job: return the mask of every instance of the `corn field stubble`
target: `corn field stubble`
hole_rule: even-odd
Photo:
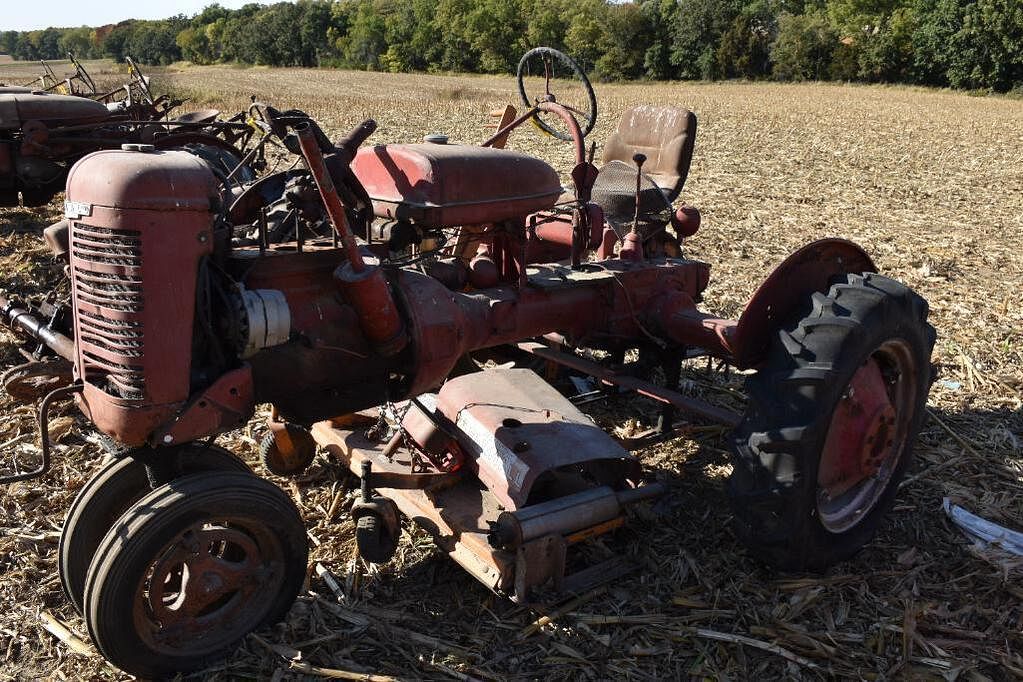
[[[933,359],[939,369],[912,469],[890,516],[875,540],[853,560],[816,576],[771,573],[748,557],[732,535],[723,484],[729,471],[726,435],[706,430],[639,452],[652,476],[671,482],[672,496],[590,550],[595,558],[621,551],[640,563],[642,570],[554,614],[551,623],[529,627],[550,611],[528,609],[495,597],[434,548],[428,536],[408,524],[394,562],[371,568],[354,559],[354,536],[346,511],[354,496],[337,463],[322,455],[300,479],[276,481],[295,498],[307,521],[313,556],[351,592],[343,607],[316,573],[285,623],[253,636],[225,663],[201,674],[212,680],[343,672],[424,679],[676,679],[693,675],[739,679],[804,678],[1004,679],[1023,675],[1023,561],[972,547],[945,518],[940,505],[945,496],[996,522],[1023,529],[1023,102],[904,88],[732,83],[596,85],[600,118],[590,140],[604,141],[624,108],[635,103],[682,104],[699,116],[695,161],[682,198],[703,211],[703,228],[686,246],[687,255],[713,264],[705,308],[736,317],[759,282],[791,251],[816,238],[839,235],[864,245],[882,272],[909,284],[927,299],[939,336]],[[479,143],[488,112],[518,99],[508,77],[398,75],[322,70],[180,66],[153,73],[153,89],[192,97],[182,110],[214,107],[231,114],[247,106],[251,94],[278,107],[308,111],[334,138],[370,116],[380,124],[370,142],[412,142],[428,132],[445,132],[455,141]],[[75,654],[43,628],[43,613],[57,617],[87,642],[85,626],[63,596],[56,573],[57,539],[66,507],[102,458],[86,422],[69,408],[56,422],[56,465],[47,479],[11,485],[0,492],[0,679],[120,679],[96,654]],[[0,209],[0,288],[38,293],[61,279],[40,241],[40,229],[59,216],[62,198],[41,209]],[[2,397],[0,435],[5,455],[35,452],[33,409]],[[699,363],[685,371],[687,391],[741,410],[741,378],[708,377]],[[509,147],[539,155],[564,172],[571,166],[571,148],[526,126],[511,136]],[[634,399],[618,398],[592,412],[602,426],[624,429],[653,421],[657,409]],[[255,450],[264,427],[258,420],[218,440],[256,466]],[[124,78],[109,63],[87,63],[102,84]],[[27,64],[3,64],[0,81],[36,74]],[[8,364],[15,362],[14,338],[5,334],[0,354]]]

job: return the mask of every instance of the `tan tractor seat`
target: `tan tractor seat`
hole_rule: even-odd
[[[643,153],[647,158],[641,170],[661,188],[669,202],[674,201],[681,191],[689,171],[693,154],[697,123],[695,115],[683,107],[639,105],[625,110],[614,133],[610,137],[604,147],[603,162],[619,161],[634,166],[633,155]]]
[[[603,210],[606,221],[622,236],[636,218],[637,168],[633,158],[638,152],[646,156],[639,184],[639,222],[645,226],[643,233],[659,231],[669,220],[672,208],[671,204],[680,194],[691,164],[696,126],[695,114],[683,108],[640,105],[628,109],[623,113],[617,129],[610,137],[604,148],[603,164],[592,188],[591,197]]]

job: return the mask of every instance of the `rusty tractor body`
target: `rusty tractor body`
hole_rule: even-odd
[[[261,402],[273,405],[273,417],[260,454],[273,473],[294,474],[308,465],[318,445],[362,479],[362,493],[352,509],[359,549],[368,562],[387,561],[397,544],[401,514],[432,532],[438,546],[489,589],[521,602],[581,590],[633,570],[622,557],[569,573],[574,546],[624,525],[627,506],[669,493],[669,481],[647,481],[638,460],[556,388],[557,368],[652,399],[663,405],[657,436],[672,437],[679,417],[731,427],[735,469],[730,485],[738,534],[761,559],[783,568],[820,568],[849,556],[869,540],[891,502],[909,459],[929,385],[933,329],[926,323],[926,303],[902,285],[879,275],[863,249],[838,238],[810,244],[789,257],[765,282],[737,321],[700,309],[711,266],[679,253],[695,211],[642,210],[649,188],[641,167],[653,139],[676,145],[657,170],[688,167],[696,118],[661,112],[684,135],[646,136],[647,152],[632,151],[633,224],[609,224],[591,195],[601,173],[586,156],[581,129],[569,110],[547,97],[498,131],[491,143],[541,111],[563,119],[578,150],[568,192],[548,164],[515,151],[436,142],[359,147],[376,127],[370,120],[334,144],[306,117],[277,117],[308,170],[255,187],[229,207],[210,168],[186,152],[151,149],[98,151],[75,164],[67,184],[72,305],[59,325],[49,309],[30,310],[14,299],[0,301],[7,323],[73,364],[73,380],[45,396],[41,409],[44,459],[35,476],[48,466],[47,409],[56,400],[72,397],[98,430],[117,443],[117,457],[84,488],[68,516],[61,543],[61,578],[101,652],[116,665],[138,675],[161,675],[202,666],[227,652],[251,629],[284,616],[306,572],[305,532],[292,501],[207,440],[246,423]],[[682,359],[698,355],[750,371],[748,408],[742,415],[677,390]],[[623,356],[635,349],[664,368],[663,384],[630,373]],[[269,207],[290,191],[282,226],[295,225],[292,238],[268,239]],[[317,237],[300,228],[307,218],[330,228]],[[548,365],[546,378],[520,366],[537,358]],[[485,370],[470,361],[488,354],[505,362]],[[659,232],[675,226],[672,256]],[[545,242],[564,260],[540,260]],[[627,120],[619,130],[620,147],[633,137]],[[644,111],[633,118],[648,126],[658,112]]]

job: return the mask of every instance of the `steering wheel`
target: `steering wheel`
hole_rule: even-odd
[[[150,105],[154,104],[155,100],[149,87],[148,79],[143,75],[141,70],[136,63],[130,56],[126,56],[126,60],[129,66],[129,71],[131,78],[126,86],[130,92],[132,87],[135,87],[141,95],[141,99],[144,104]]]
[[[592,87],[585,73],[577,63],[567,55],[551,47],[538,47],[528,51],[522,56],[517,69],[517,83],[522,102],[529,109],[545,102],[554,102],[568,109],[577,118],[583,137],[591,132],[595,124],[597,115],[596,98]],[[534,124],[547,134],[566,141],[573,139],[569,130],[562,123],[559,127],[560,118],[547,112],[537,112],[533,117]],[[552,93],[552,84],[557,86],[559,94]]]
[[[69,51],[68,53],[68,57],[75,69],[75,76],[71,77],[79,80],[89,88],[89,94],[93,95],[97,94],[97,89],[93,80],[84,67],[75,57],[73,53]]]

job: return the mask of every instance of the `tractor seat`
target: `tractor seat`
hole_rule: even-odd
[[[603,163],[592,191],[592,197],[613,223],[631,221],[635,211],[636,171],[633,155],[643,153],[647,159],[642,168],[643,177],[640,184],[640,212],[651,216],[670,209],[671,204],[681,192],[691,165],[696,131],[696,116],[688,110],[680,107],[638,105],[625,110],[615,131],[604,146]]]

